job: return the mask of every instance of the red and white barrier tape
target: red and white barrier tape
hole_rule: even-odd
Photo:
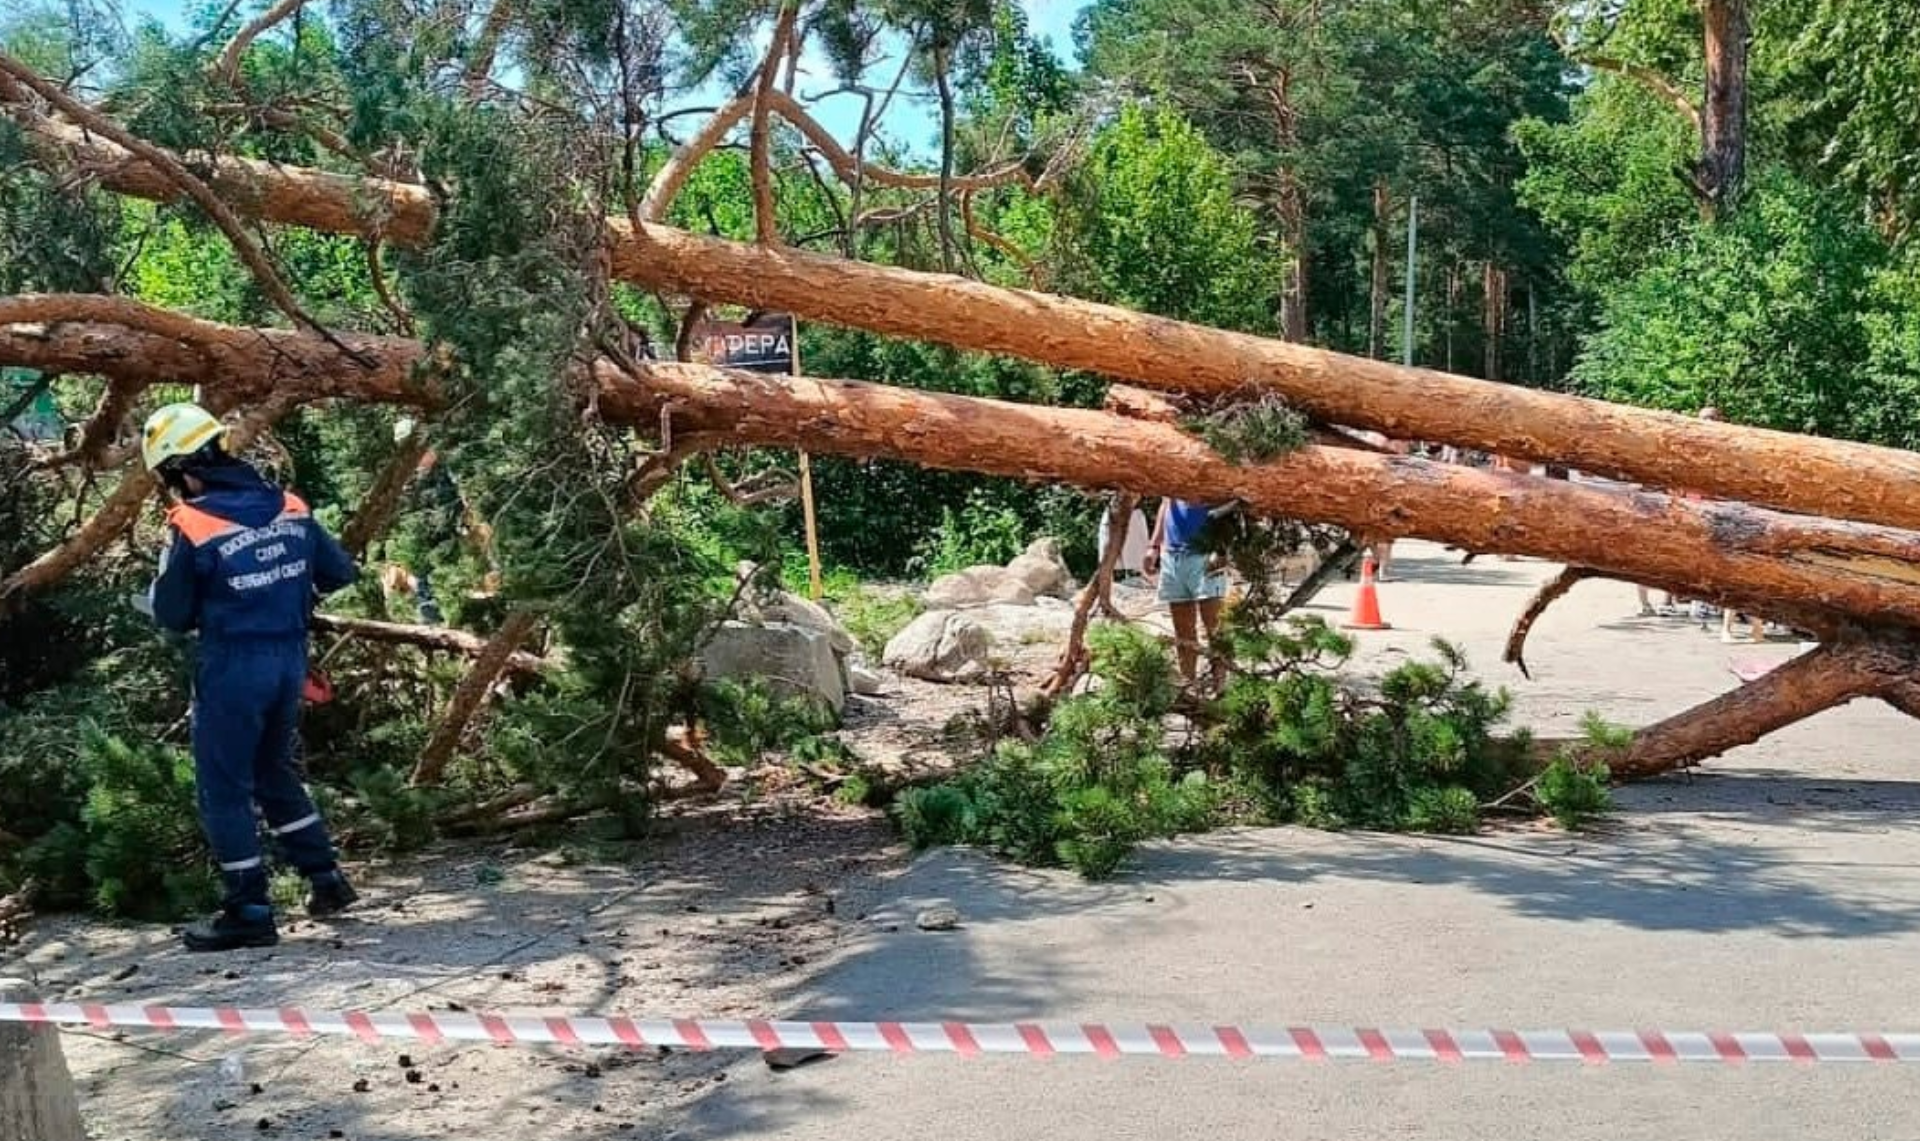
[[[85,1025],[98,1029],[215,1030],[236,1034],[349,1035],[367,1041],[464,1041],[571,1046],[665,1046],[696,1050],[801,1048],[848,1052],[1053,1055],[1262,1058],[1306,1060],[1573,1062],[1734,1063],[1920,1062],[1920,1033],[1810,1033],[1539,1030],[1388,1030],[1357,1028],[1247,1028],[1191,1025],[792,1021],[505,1015],[456,1012],[384,1013],[80,1004],[0,1004],[0,1022]]]

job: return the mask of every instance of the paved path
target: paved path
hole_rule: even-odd
[[[1157,846],[1120,882],[1101,886],[1007,867],[967,853],[936,853],[902,877],[897,904],[818,983],[801,1011],[822,1017],[1194,1021],[1284,1024],[1720,1029],[1920,1029],[1920,842],[1913,724],[1875,704],[1832,713],[1711,765],[1701,774],[1626,789],[1616,823],[1598,837],[1531,831],[1453,840],[1326,834],[1290,829],[1247,831]],[[1556,1141],[1785,1136],[1900,1138],[1920,1137],[1920,1072],[1910,1068],[1614,1068],[1253,1063],[859,1057],[774,1074],[753,1060],[692,1104],[668,1135],[685,1138],[1314,1138],[1552,1138]],[[1584,583],[1537,627],[1530,656],[1537,681],[1512,677],[1519,719],[1546,734],[1571,734],[1585,709],[1642,724],[1734,685],[1729,659],[1791,656],[1795,647],[1729,647],[1683,623],[1637,619],[1631,586]],[[1366,658],[1382,662],[1443,633],[1465,646],[1486,677],[1507,677],[1497,658],[1510,618],[1552,566],[1481,559],[1465,569],[1434,548],[1410,543],[1381,599],[1395,633],[1366,636]],[[957,903],[966,926],[946,935],[915,931],[911,914],[935,898]],[[1345,587],[1322,599],[1336,617],[1351,598]]]

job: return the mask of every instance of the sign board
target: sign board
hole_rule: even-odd
[[[21,438],[32,441],[54,441],[62,438],[65,426],[56,408],[51,392],[41,386],[41,375],[31,370],[19,369],[0,369],[0,418],[32,394],[31,398],[5,426]]]
[[[697,347],[702,360],[717,367],[766,372],[797,373],[796,336],[793,316],[781,313],[749,314],[748,320],[737,322],[704,322]]]

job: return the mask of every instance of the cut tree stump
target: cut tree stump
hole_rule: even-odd
[[[74,1085],[64,1057],[58,1030],[50,1025],[0,1021],[0,1139],[7,1141],[87,1141]],[[0,979],[0,1002],[16,1004],[36,1001],[38,996],[23,980]]]

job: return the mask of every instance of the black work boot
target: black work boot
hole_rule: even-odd
[[[183,944],[191,952],[215,952],[246,948],[272,947],[280,941],[271,908],[257,903],[227,907],[208,920],[190,925],[182,932]]]
[[[306,903],[306,910],[309,917],[317,919],[333,916],[346,911],[359,899],[358,894],[341,872],[336,870],[315,875],[310,881],[310,888]]]

